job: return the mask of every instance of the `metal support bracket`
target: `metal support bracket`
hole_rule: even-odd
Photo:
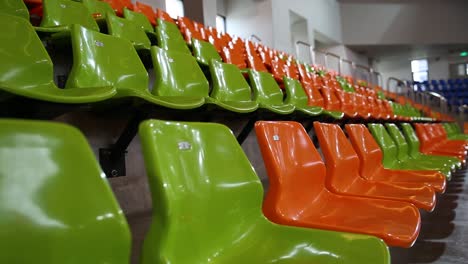
[[[100,164],[104,172],[108,178],[126,176],[126,162],[125,160],[128,146],[136,135],[138,131],[138,127],[141,121],[145,119],[146,115],[141,113],[136,113],[129,121],[118,139],[115,144],[114,144],[108,148],[99,148],[99,158]]]
[[[245,141],[250,133],[254,127],[256,120],[257,122],[257,117],[253,116],[255,117],[250,118],[237,137],[237,140],[240,146]]]

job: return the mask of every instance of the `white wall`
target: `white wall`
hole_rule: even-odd
[[[290,0],[286,1],[282,0],[272,0],[272,7],[273,11],[272,22],[272,27],[274,28],[273,39],[274,47],[278,49],[283,50],[290,53],[294,53],[295,48],[290,39],[291,34],[289,10],[290,10],[307,19],[307,24],[309,41],[308,42],[313,45],[314,43],[314,32],[319,32],[335,43],[341,43],[342,38],[341,29],[340,11],[338,2],[335,0]]]
[[[232,0],[226,2],[226,27],[229,34],[235,35],[247,39],[253,34],[254,34],[261,38],[263,43],[268,46],[273,47],[273,35],[272,14],[272,4],[271,0],[265,0],[261,1],[255,0]],[[288,37],[289,40],[290,33]]]
[[[468,27],[466,27],[468,7],[468,1],[452,0],[414,0],[410,1],[393,1],[379,2],[359,1],[341,4],[341,10],[343,34],[343,43],[350,45],[375,45],[402,44],[445,44],[468,43]]]

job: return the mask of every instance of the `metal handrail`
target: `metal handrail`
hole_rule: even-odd
[[[256,35],[255,34],[251,34],[251,37],[250,35],[249,40],[255,39],[259,42],[262,42],[262,39]]]
[[[342,61],[341,57],[339,55],[329,52],[325,52],[325,61],[327,65],[328,63],[328,56],[330,56],[338,59],[338,74],[340,74],[341,76]],[[326,67],[328,68],[328,64]]]
[[[324,58],[325,65],[322,66],[325,66],[327,69],[328,67],[328,63],[327,59],[326,52],[321,50],[315,49],[314,50],[314,55],[316,59],[316,54],[318,53],[323,54]]]
[[[309,48],[309,54],[312,64],[315,64],[315,53],[312,45],[306,42],[302,41],[298,40],[300,41],[296,41],[295,47],[296,45],[296,56],[299,57],[299,46],[302,45],[303,45]]]
[[[386,86],[389,92],[391,90],[390,87],[390,85],[391,81],[396,81],[397,83],[397,85],[404,84],[404,81],[401,80],[397,78],[393,77],[389,77],[387,80],[387,84]]]

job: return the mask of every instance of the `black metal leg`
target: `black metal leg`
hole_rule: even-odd
[[[237,140],[240,145],[244,142],[254,127],[255,123],[257,120],[257,118],[256,117],[252,117],[247,123],[241,131],[237,137]]]
[[[130,119],[122,133],[114,145],[109,148],[103,148],[99,149],[99,158],[101,166],[105,173],[108,178],[114,177],[125,176],[126,174],[126,168],[125,161],[126,151],[129,145],[138,132],[138,126],[148,115],[138,112]]]

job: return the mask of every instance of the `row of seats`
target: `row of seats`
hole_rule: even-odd
[[[456,106],[467,105],[468,103],[468,79],[450,79],[446,81],[444,80],[438,80],[440,81],[433,80],[430,82],[426,81],[421,83],[415,82],[414,85],[416,91],[429,91],[438,93],[445,97],[450,105]]]
[[[321,68],[297,62],[294,57],[259,44],[222,34],[186,18],[173,19],[160,9],[155,16],[134,12],[127,8],[122,9],[123,18],[103,10],[99,19],[105,14],[105,29],[103,33],[91,14],[96,14],[95,0],[76,2],[69,0],[47,0],[42,3],[44,13],[40,27],[34,27],[26,20],[13,11],[25,10],[21,0],[8,0],[3,11],[11,14],[1,14],[0,22],[7,32],[2,36],[1,59],[8,62],[2,65],[0,70],[7,73],[0,78],[6,98],[15,95],[51,102],[71,104],[90,103],[125,98],[138,98],[147,103],[173,109],[194,109],[206,105],[214,105],[225,110],[240,113],[249,113],[261,108],[276,114],[298,113],[307,116],[322,116],[335,119],[348,118],[398,120],[433,120],[435,117],[423,118],[420,110],[409,104],[404,105],[386,100],[383,95],[370,88],[361,86],[351,78],[338,76]],[[44,33],[55,33],[44,37],[49,42],[61,43],[68,38],[73,50],[73,65],[64,88],[58,88],[54,82],[54,65],[36,33],[37,30],[42,37]],[[147,68],[154,73],[156,79],[151,88]],[[154,18],[157,26],[153,28],[147,16]],[[147,56],[152,66],[145,68]],[[13,32],[26,32],[20,35]]]
[[[307,132],[300,123],[289,121],[260,121],[254,125],[271,186],[262,207],[262,186],[253,168],[230,130],[221,124],[147,120],[140,124],[139,132],[154,206],[151,227],[143,246],[142,263],[237,263],[243,260],[250,263],[268,263],[283,259],[296,263],[391,263],[387,246],[409,247],[416,241],[421,226],[419,208],[432,212],[436,203],[436,193],[443,193],[451,172],[465,161],[468,136],[460,133],[455,124],[415,124],[415,131],[410,124],[369,124],[368,128],[361,124],[346,124],[348,139],[339,125],[315,122],[314,127],[324,159],[319,154]],[[82,263],[128,263],[130,251],[130,233],[125,219],[83,134],[71,126],[47,122],[9,119],[0,121],[0,178],[3,200],[0,211],[1,239],[8,242],[0,259],[1,263],[64,263],[70,260]]]

